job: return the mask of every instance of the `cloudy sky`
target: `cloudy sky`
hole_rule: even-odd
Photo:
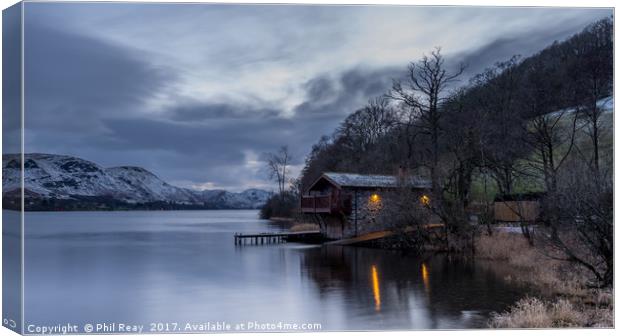
[[[565,39],[596,19],[611,15],[611,10],[599,9],[521,8],[252,5],[78,3],[25,3],[25,49],[26,151],[75,155],[106,166],[135,165],[149,169],[172,184],[202,189],[222,188],[236,190],[252,187],[272,188],[260,160],[261,154],[287,144],[294,154],[295,171],[299,170],[311,146],[324,134],[330,134],[344,117],[389,88],[393,79],[401,76],[408,62],[415,60],[436,46],[440,46],[450,63],[464,62],[469,65],[467,77],[514,54],[529,55],[556,40]]]

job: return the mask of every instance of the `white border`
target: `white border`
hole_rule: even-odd
[[[469,1],[457,0],[444,0],[439,2],[430,0],[388,1],[339,0],[335,1],[327,0],[302,1],[296,0],[283,1],[271,0],[236,1],[226,0],[204,2],[206,1],[152,0],[150,1],[131,1],[135,2],[184,3],[235,3],[258,4],[319,4],[332,5],[336,4],[353,5],[407,5],[430,6],[484,6],[507,7],[592,7],[616,8],[615,2],[608,0],[597,0],[583,1],[567,0],[563,1],[559,0],[504,0],[500,1],[480,0]],[[444,335],[457,332],[467,336],[482,333],[489,333],[507,335],[539,334],[550,335],[557,333],[559,329],[545,330],[521,330],[474,330],[452,331],[403,331],[389,332],[392,335],[410,335],[420,333],[439,335]],[[24,121],[24,106],[25,102],[24,93],[24,38],[23,34],[24,12],[25,7],[22,2],[22,37],[21,46],[22,58],[21,71],[22,75],[21,88],[21,106],[22,188],[22,210],[24,206],[23,175],[24,162],[23,157],[25,148]],[[566,335],[609,335],[611,330],[569,329],[562,329],[561,332]],[[24,215],[23,210],[21,214],[22,238],[21,246],[22,268],[22,317],[22,329],[25,323],[24,312],[24,289],[23,285],[24,275]],[[3,9],[4,9],[18,2],[13,0],[0,0]],[[616,157],[620,152],[615,146],[615,140],[618,131],[614,128],[614,165]],[[5,328],[0,328],[0,335],[15,335],[11,331]],[[81,1],[84,2],[127,2],[129,1],[110,0],[108,1]],[[333,332],[334,335],[351,335],[351,332]],[[375,335],[388,332],[366,332],[365,335]],[[614,84],[619,79],[614,65]],[[620,201],[614,198],[614,208],[619,209],[618,205]],[[614,313],[616,323],[618,320],[618,314],[617,309]],[[616,248],[614,257],[618,260],[618,249]],[[75,0],[57,1],[58,2],[80,2]],[[45,2],[36,0],[28,0],[27,2]],[[614,97],[617,93],[617,89],[614,85]],[[615,105],[614,107],[614,125],[615,127]],[[614,194],[618,191],[614,184]],[[614,56],[615,58],[617,45],[615,45]],[[617,235],[614,239],[617,248]],[[1,131],[0,127],[0,147],[1,145]],[[2,243],[0,241],[0,257]],[[615,168],[615,174],[619,170]],[[614,223],[616,218],[614,213]],[[319,333],[309,333],[319,335]]]

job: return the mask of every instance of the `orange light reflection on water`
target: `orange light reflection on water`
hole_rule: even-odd
[[[422,278],[425,289],[428,293],[430,291],[429,280],[429,273],[427,267],[425,263],[422,263],[421,269],[422,273]]]
[[[372,276],[372,280],[373,292],[375,303],[375,310],[380,312],[381,308],[381,299],[379,283],[377,268],[374,264],[371,268]]]

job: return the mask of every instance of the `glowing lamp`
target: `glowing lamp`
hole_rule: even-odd
[[[424,205],[426,206],[430,205],[430,197],[426,195],[422,195],[420,198],[420,202]]]
[[[380,202],[381,199],[379,195],[375,193],[370,196],[370,201],[374,203]]]

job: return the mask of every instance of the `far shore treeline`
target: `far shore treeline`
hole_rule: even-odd
[[[462,77],[467,65],[454,66],[459,60],[445,60],[443,50],[436,48],[404,69],[405,80],[394,82],[381,97],[368,97],[369,103],[345,118],[331,136],[323,136],[313,146],[300,176],[291,187],[272,197],[262,211],[263,216],[294,216],[299,203],[299,196],[322,173],[326,171],[394,175],[400,170],[429,178],[432,182],[430,209],[445,225],[445,237],[428,237],[423,230],[414,230],[415,234],[403,234],[404,245],[421,246],[420,240],[442,246],[445,251],[456,252],[475,251],[476,236],[481,232],[473,228],[489,227],[488,234],[492,233],[492,203],[495,197],[532,193],[540,194],[541,214],[536,223],[521,223],[523,235],[531,245],[543,246],[546,254],[578,266],[589,272],[591,284],[595,286],[611,286],[613,277],[613,143],[611,105],[613,101],[613,18],[605,18],[588,26],[581,32],[564,41],[556,42],[530,57],[515,56],[497,63],[471,79]],[[404,192],[402,200],[392,205],[391,225],[394,229],[422,225],[417,214],[423,205]],[[281,158],[286,151],[284,146],[273,158]],[[470,225],[474,214],[479,225]]]

